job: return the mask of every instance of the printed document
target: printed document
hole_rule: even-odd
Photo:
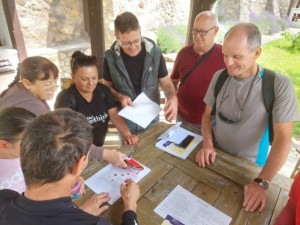
[[[203,140],[202,136],[196,134],[183,128],[181,128],[179,123],[177,123],[177,124],[171,127],[159,137],[160,141],[158,141],[155,145],[156,147],[169,153],[182,159],[186,159],[188,156],[199,143]],[[194,137],[194,139],[184,148],[180,147],[180,143],[189,135]]]
[[[179,185],[177,185],[173,190],[153,211],[165,219],[168,214],[183,224],[188,225],[229,225],[232,219],[232,218],[228,216],[212,206],[191,193]]]
[[[110,164],[105,167],[86,180],[85,183],[88,187],[96,193],[107,192],[111,198],[108,202],[111,205],[121,197],[120,190],[120,186],[126,179],[130,178],[137,183],[139,181],[150,172],[149,168],[143,165],[144,169],[142,170],[135,170],[131,168],[127,167],[126,169],[119,167],[115,167]]]
[[[157,104],[150,99],[142,92],[133,102],[133,107],[131,106],[127,106],[121,110],[118,114],[123,117],[134,122],[135,123],[144,128],[146,128],[155,117],[160,113],[161,109],[158,104]]]

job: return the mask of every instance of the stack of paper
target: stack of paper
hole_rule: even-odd
[[[181,223],[181,224],[190,225],[229,225],[232,219],[228,216],[220,211],[183,188],[179,184],[153,211],[165,219],[168,215],[170,216]]]
[[[105,167],[89,178],[85,181],[85,184],[92,190],[96,193],[108,192],[111,199],[107,202],[111,205],[121,197],[120,190],[120,186],[125,180],[129,178],[136,182],[136,183],[149,173],[151,170],[147,167],[143,165],[144,169],[142,170],[135,170],[131,168],[127,167],[128,168],[115,167],[110,164]]]
[[[161,109],[158,104],[157,104],[150,99],[142,92],[133,102],[133,107],[131,106],[127,106],[118,113],[121,116],[135,123],[144,128],[146,128],[156,116],[160,113]]]
[[[180,127],[180,123],[177,123],[177,124],[168,129],[168,130],[161,135],[158,139],[162,139],[154,145],[156,146],[156,147],[182,159],[186,159],[191,152],[202,140],[202,136],[196,134],[185,129]],[[190,135],[194,137],[194,138],[186,148],[184,148],[177,146],[189,135]]]

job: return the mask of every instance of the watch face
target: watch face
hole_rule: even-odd
[[[261,184],[261,185],[263,188],[263,189],[267,190],[269,187],[269,182],[267,181],[263,181]]]

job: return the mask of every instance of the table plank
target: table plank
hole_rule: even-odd
[[[181,159],[177,157],[171,155],[167,153],[166,153],[161,156],[161,159],[178,168],[187,174],[212,188],[213,188],[218,191],[221,191],[225,186],[228,181],[228,180],[211,170],[207,168],[202,168],[198,166],[195,162],[188,159],[184,160]]]
[[[198,182],[197,180],[189,176],[176,168],[173,168],[169,173],[154,186],[151,189],[145,196],[150,200],[157,205],[178,185],[180,185],[190,191],[191,191]]]
[[[163,222],[163,218],[161,217],[153,211],[156,207],[156,205],[151,201],[145,197],[142,197],[138,202],[138,209],[137,218],[140,225],[157,225],[162,223]]]
[[[289,192],[287,190],[283,189],[281,189],[280,192],[277,203],[276,202],[276,206],[272,216],[270,224],[274,224],[279,215],[281,211],[287,203],[289,198]]]
[[[241,206],[243,202],[243,190],[240,186],[233,182],[228,182],[218,197],[216,201],[213,205],[215,207],[227,215],[231,217],[232,217],[232,222],[234,222],[236,218],[240,211]]]
[[[220,194],[220,192],[204,184],[199,182],[193,189],[191,192],[192,193],[197,196],[204,201],[212,205],[216,200]]]

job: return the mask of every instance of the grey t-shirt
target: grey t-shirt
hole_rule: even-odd
[[[215,146],[228,153],[248,159],[258,164],[263,166],[267,159],[269,143],[268,126],[268,113],[265,107],[262,92],[262,82],[263,70],[261,67],[255,77],[253,76],[243,79],[239,79],[235,77],[229,76],[222,87],[217,97],[216,104],[216,115],[213,128],[214,134],[214,142]],[[289,122],[298,121],[300,119],[297,107],[297,103],[294,89],[291,80],[281,74],[275,74],[274,88],[275,94],[275,100],[272,113],[273,117],[273,123]],[[218,78],[223,70],[216,72],[211,82],[205,97],[204,101],[208,106],[213,107],[215,101],[214,92],[215,85]],[[240,122],[230,124],[223,121],[218,114],[220,112],[227,118],[233,120],[238,120],[240,111],[245,102],[244,109],[240,114]],[[225,100],[220,104],[222,98]],[[249,95],[245,103],[248,92]]]

